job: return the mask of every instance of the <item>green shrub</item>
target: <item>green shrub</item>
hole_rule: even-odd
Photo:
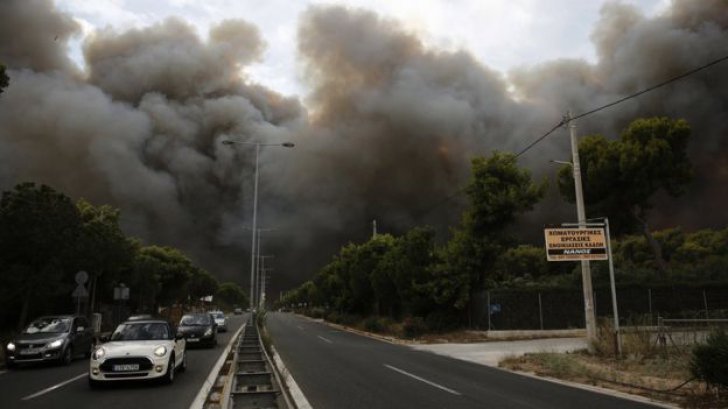
[[[407,317],[403,322],[402,326],[403,336],[407,338],[415,338],[421,335],[427,331],[427,327],[422,317]]]
[[[450,314],[444,312],[436,311],[427,315],[425,320],[426,326],[429,331],[438,333],[453,330],[458,327],[458,320]]]
[[[690,366],[691,373],[698,379],[705,382],[710,386],[715,386],[722,389],[728,389],[728,335],[724,330],[719,330],[712,333],[708,336],[706,344],[696,346],[693,350],[693,354]]]
[[[365,330],[369,332],[372,332],[377,333],[382,332],[384,328],[383,327],[381,322],[379,318],[375,316],[371,316],[367,318],[366,318],[363,324]]]
[[[317,319],[325,317],[326,313],[325,309],[324,309],[320,307],[314,307],[310,309],[309,309],[307,314],[309,317]]]
[[[335,311],[329,311],[323,318],[327,321],[338,324],[341,323],[342,319],[342,314],[339,313]]]

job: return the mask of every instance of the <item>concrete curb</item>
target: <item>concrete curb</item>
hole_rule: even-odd
[[[409,345],[412,343],[393,337],[389,337],[356,329],[339,324],[329,322],[325,320],[312,318],[304,315],[296,314],[295,315],[313,322],[321,323],[330,327],[338,329],[344,331],[367,337],[373,339],[395,345]]]
[[[213,367],[198,393],[189,408],[192,409],[202,409],[207,399],[209,393],[215,384],[219,372],[225,362],[234,342],[236,341],[246,326],[245,322],[231,338],[224,350],[222,352],[220,357]]]
[[[671,409],[681,409],[677,406],[653,400],[648,398],[611,389],[588,385],[562,380],[555,378],[539,376],[534,374],[523,372],[514,371],[496,366],[487,365],[477,362],[442,354],[437,354],[448,357],[485,366],[513,374],[554,383],[559,385],[581,389],[610,396],[618,397],[623,399],[652,405],[656,407]],[[316,319],[303,315],[295,314],[299,316],[314,322],[322,323],[330,327],[339,329],[362,336],[396,345],[411,346],[412,344],[398,340],[354,329],[338,324],[331,323],[321,319]],[[421,351],[436,354],[435,352],[429,351]]]
[[[680,407],[670,404],[654,400],[638,395],[631,394],[607,388],[562,380],[557,378],[542,376],[527,372],[514,371],[509,369],[498,367],[491,367],[508,373],[545,381],[560,385],[584,390],[605,395],[617,397],[623,399],[641,403],[649,404],[656,407],[670,409],[680,409]]]
[[[288,389],[290,396],[294,401],[297,409],[313,409],[290,372],[286,367],[275,347],[271,343],[270,347],[273,354],[274,365],[275,364],[279,372],[283,378],[283,382]]]

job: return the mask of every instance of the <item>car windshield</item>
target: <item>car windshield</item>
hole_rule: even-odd
[[[147,340],[157,340],[170,339],[170,333],[169,326],[164,323],[125,323],[118,326],[111,337],[111,341],[124,341]]]
[[[71,325],[71,318],[64,318],[50,317],[48,318],[41,318],[34,321],[22,332],[26,334],[43,333],[58,333],[67,332]]]
[[[187,315],[182,318],[180,324],[182,326],[199,326],[210,325],[211,320],[209,315],[199,314],[201,315]]]

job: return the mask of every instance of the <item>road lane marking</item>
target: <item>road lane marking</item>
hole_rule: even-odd
[[[320,336],[318,336],[318,338],[330,344],[334,344],[332,343],[334,342],[324,337]]]
[[[22,398],[23,401],[29,400],[43,395],[53,391],[66,385],[82,378],[88,376],[88,371],[73,378],[67,380],[35,393]]]
[[[447,392],[461,397],[461,393],[423,378],[403,370],[386,364],[384,366],[392,370],[400,373],[407,376]]]
[[[1,371],[0,370],[0,375],[7,373],[7,371],[3,371],[5,370]]]

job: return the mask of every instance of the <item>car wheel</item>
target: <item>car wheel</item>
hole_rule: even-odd
[[[90,389],[99,389],[102,385],[103,384],[99,381],[92,379],[89,375],[88,380],[88,384]]]
[[[73,359],[73,349],[71,345],[69,345],[63,352],[60,361],[62,365],[70,365]]]
[[[163,379],[163,383],[168,384],[172,384],[174,380],[175,374],[175,361],[174,356],[172,356],[168,364],[168,368]]]

